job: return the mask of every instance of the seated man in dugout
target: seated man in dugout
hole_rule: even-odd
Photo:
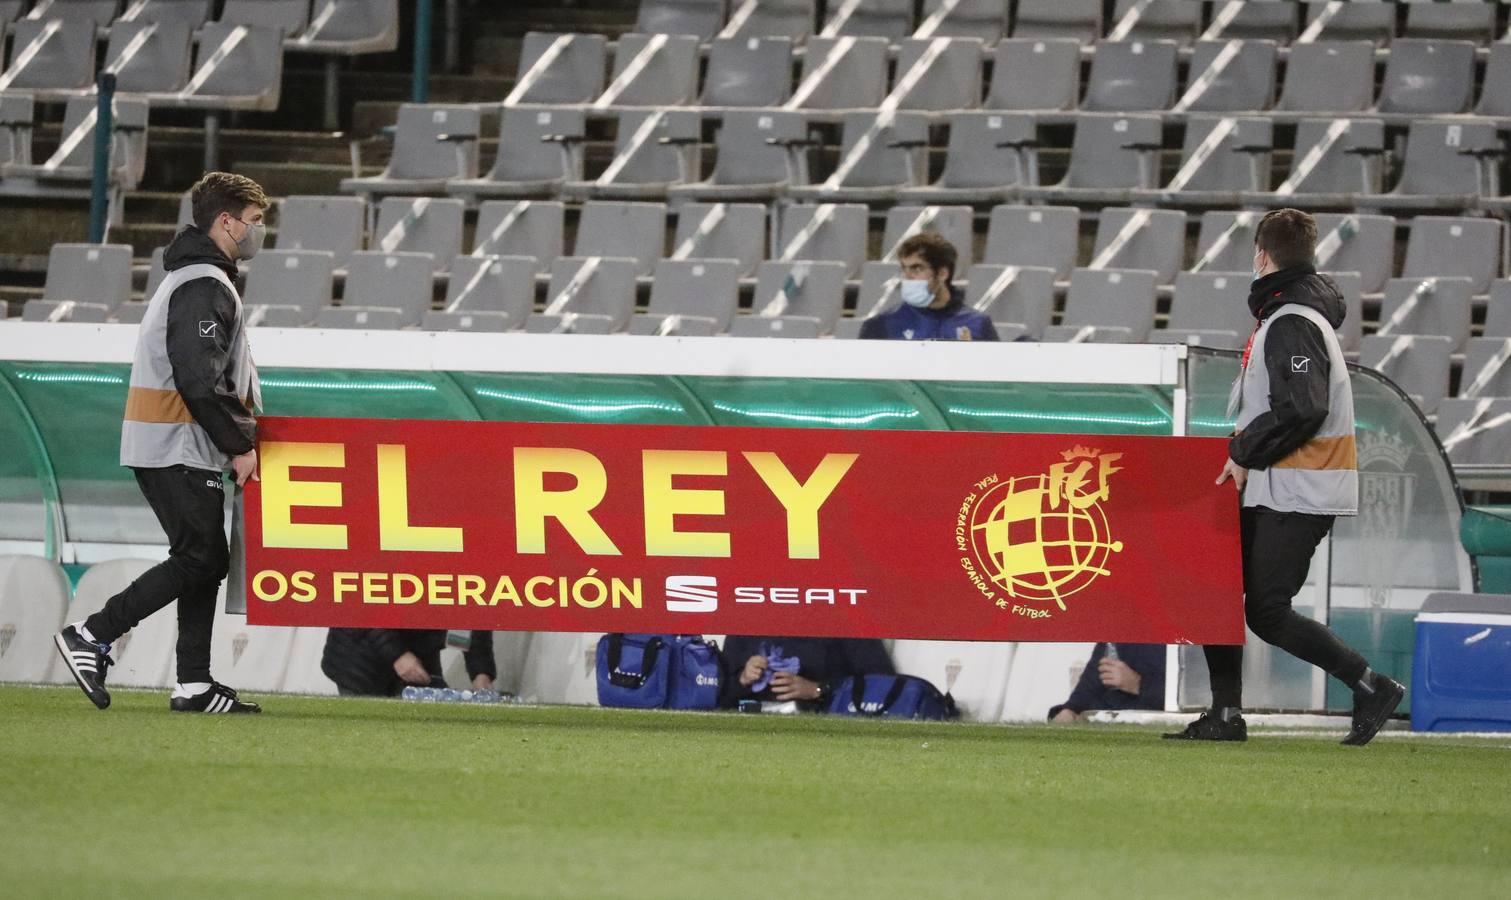
[[[896,670],[882,641],[877,639],[849,639],[730,635],[725,641],[723,655],[726,668],[720,706],[736,709],[742,701],[795,702],[799,710],[814,711],[826,709],[836,685],[847,677],[874,674],[895,674]]]
[[[1065,702],[1050,708],[1048,716],[1050,721],[1060,723],[1084,720],[1090,712],[1098,710],[1162,710],[1164,702],[1166,649],[1164,645],[1098,643],[1071,694]]]
[[[399,696],[406,686],[445,687],[440,654],[447,644],[447,632],[443,630],[415,630],[330,628],[321,662],[322,672],[334,682],[341,695]],[[497,675],[491,631],[473,631],[464,653],[466,669],[473,690],[491,690]]]

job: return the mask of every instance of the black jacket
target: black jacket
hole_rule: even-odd
[[[233,457],[253,449],[256,433],[255,418],[238,394],[228,365],[232,336],[238,323],[235,299],[218,280],[200,277],[177,288],[169,298],[166,343],[175,386],[196,423],[201,426],[220,450]],[[195,264],[210,264],[222,269],[234,283],[238,274],[236,264],[224,254],[204,232],[191,224],[179,230],[164,252],[164,268],[168,273]],[[202,323],[215,323],[213,328],[202,328]]]
[[[1329,411],[1330,358],[1323,334],[1309,319],[1289,314],[1274,322],[1267,331],[1263,360],[1250,360],[1249,365],[1262,364],[1267,367],[1271,389],[1269,408],[1230,440],[1229,454],[1233,461],[1247,469],[1266,469],[1306,443],[1323,426]],[[1260,325],[1283,304],[1298,304],[1318,311],[1335,329],[1344,321],[1346,310],[1342,296],[1332,278],[1317,274],[1311,264],[1279,270],[1252,283],[1248,304]],[[1303,372],[1294,372],[1291,363],[1292,357],[1307,357],[1311,362]]]
[[[446,641],[446,632],[442,630],[409,630],[333,628],[329,631],[321,662],[321,670],[345,693],[390,696],[399,694],[405,685],[393,668],[393,663],[406,652],[413,652],[434,680],[442,678],[440,655]],[[497,678],[491,631],[474,631],[464,657],[469,678],[482,674]]]
[[[1056,705],[1049,710],[1048,718],[1052,719],[1064,708],[1080,714],[1089,710],[1115,710],[1132,709],[1161,710],[1164,704],[1166,649],[1165,645],[1133,644],[1117,643],[1119,659],[1140,675],[1140,692],[1136,695],[1102,684],[1098,667],[1106,652],[1106,643],[1098,643],[1069,698],[1062,704]]]
[[[875,639],[843,639],[758,636],[729,636],[725,642],[722,655],[726,669],[720,704],[731,708],[744,699],[776,700],[769,688],[757,695],[739,683],[739,677],[749,659],[771,647],[780,646],[784,657],[797,657],[800,661],[798,674],[802,677],[831,687],[843,678],[860,674],[895,674],[895,669],[883,642]]]

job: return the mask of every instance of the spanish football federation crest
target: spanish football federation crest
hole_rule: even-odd
[[[1110,477],[1122,470],[1114,464],[1124,455],[1078,446],[1061,453],[1062,459],[1040,474],[1003,477],[996,473],[983,478],[963,501],[957,518],[956,541],[966,575],[985,599],[1001,609],[1032,619],[1052,617],[1054,609],[1066,611],[1066,600],[1109,573],[1109,559],[1123,550],[1123,542],[1115,539],[1102,504],[1111,497]]]

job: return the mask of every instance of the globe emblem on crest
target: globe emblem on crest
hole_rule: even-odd
[[[1111,464],[1122,456],[1079,447],[1062,454],[1065,462],[1053,465],[1048,473],[999,479],[994,476],[980,484],[994,482],[968,504],[968,545],[978,570],[991,584],[978,584],[978,588],[995,588],[1006,595],[995,603],[1005,609],[1008,597],[1019,603],[1054,604],[1065,611],[1065,599],[1091,586],[1100,577],[1109,574],[1108,563],[1112,555],[1123,550],[1123,542],[1114,539],[1102,504],[1109,497],[1108,476],[1120,470]]]

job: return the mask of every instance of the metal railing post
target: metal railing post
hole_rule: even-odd
[[[433,0],[416,0],[411,102],[419,104],[428,102],[433,14]]]
[[[116,88],[116,75],[102,72],[97,78],[97,110],[95,127],[90,210],[89,243],[103,243],[106,237],[111,150],[114,136],[113,114],[113,100]]]

